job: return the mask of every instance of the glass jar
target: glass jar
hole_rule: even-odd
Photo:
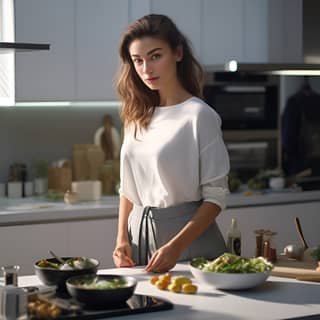
[[[11,265],[13,266],[2,266],[1,269],[2,270],[5,281],[5,285],[9,285],[18,286],[18,273],[20,269],[20,266],[16,265]]]

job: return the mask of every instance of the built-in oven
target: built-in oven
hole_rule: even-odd
[[[229,154],[231,167],[231,171],[236,172],[244,184],[261,170],[266,169],[273,169],[279,167],[281,162],[279,122],[279,115],[278,78],[274,76],[270,76],[259,74],[252,74],[225,72],[206,72],[204,91],[204,99],[220,116],[222,120],[222,127],[223,135]]]
[[[278,86],[275,79],[270,76],[265,75],[261,75],[227,72],[207,72],[204,89],[204,99],[211,107],[215,109],[222,119],[222,128],[227,130],[254,129],[277,129],[279,120],[278,111],[279,109]]]

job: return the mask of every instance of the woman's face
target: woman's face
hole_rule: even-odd
[[[145,37],[132,41],[129,47],[129,52],[136,71],[141,79],[150,89],[164,91],[169,88],[177,82],[177,61],[180,61],[182,57],[182,53],[179,49],[174,52],[166,42],[160,39],[151,37]]]

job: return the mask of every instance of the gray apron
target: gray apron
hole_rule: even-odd
[[[148,261],[156,250],[166,243],[178,233],[187,223],[193,216],[198,208],[202,203],[202,201],[195,201],[193,202],[188,202],[166,208],[146,207],[145,208],[134,205],[133,209],[129,216],[128,227],[129,238],[132,249],[132,259],[139,265],[146,265]],[[215,221],[213,221],[205,232],[192,242],[190,246],[184,250],[178,261],[182,261],[189,260],[196,257],[203,257],[207,259],[214,259],[226,251],[225,243],[222,235]]]

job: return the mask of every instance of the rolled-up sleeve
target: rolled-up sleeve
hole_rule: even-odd
[[[226,208],[226,204],[227,196],[229,193],[228,184],[228,180],[227,176],[224,176],[224,177],[214,180],[205,184],[201,186],[202,196],[202,197],[204,201],[213,203],[217,205],[223,210]]]
[[[230,165],[229,158],[226,147],[220,134],[215,139],[200,152],[200,180],[202,199],[205,201],[214,203],[218,205],[222,210],[226,208],[226,200],[229,193],[228,184],[228,174],[230,169]]]

